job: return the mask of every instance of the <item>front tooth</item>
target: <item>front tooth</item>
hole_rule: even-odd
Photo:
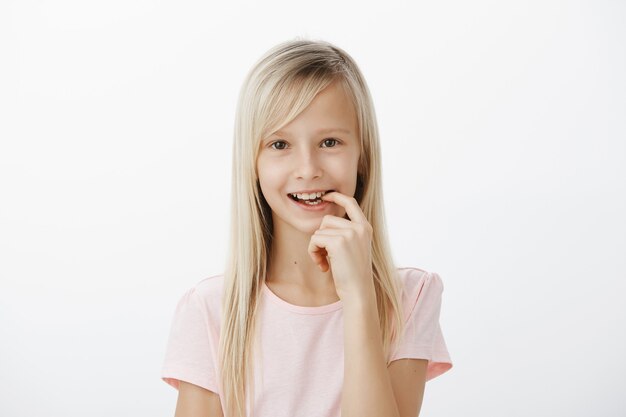
[[[312,200],[320,197],[326,193],[324,192],[318,192],[316,193],[311,193],[291,194],[299,199],[304,200]]]

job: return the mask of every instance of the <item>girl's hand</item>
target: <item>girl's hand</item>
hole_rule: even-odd
[[[337,293],[340,299],[363,299],[374,292],[371,250],[372,228],[355,199],[335,191],[321,196],[322,200],[329,201],[344,207],[350,220],[331,215],[325,215],[319,228],[311,237],[308,249],[309,254],[323,272],[331,270]]]

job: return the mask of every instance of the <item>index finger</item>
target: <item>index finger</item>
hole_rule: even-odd
[[[325,194],[321,197],[322,200],[329,201],[333,202],[345,208],[347,214],[351,221],[354,221],[358,223],[366,223],[367,220],[360,207],[354,198],[348,196],[340,193],[334,190],[333,192]]]

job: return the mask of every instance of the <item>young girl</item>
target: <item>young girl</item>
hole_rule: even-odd
[[[378,128],[369,89],[355,61],[343,50],[327,42],[300,39],[276,45],[255,64],[245,79],[238,101],[234,134],[229,258],[223,274],[202,279],[182,296],[175,311],[161,377],[179,391],[175,417],[200,416],[253,417],[416,417],[420,412],[425,382],[449,370],[452,366],[439,322],[443,284],[438,274],[413,267],[395,267],[385,229]]]

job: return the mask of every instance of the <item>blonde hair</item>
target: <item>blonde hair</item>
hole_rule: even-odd
[[[239,94],[236,111],[233,148],[230,238],[228,257],[224,273],[224,290],[222,302],[222,321],[219,346],[220,380],[225,417],[244,417],[246,399],[251,405],[254,397],[253,369],[257,307],[260,301],[262,285],[266,277],[273,231],[271,210],[261,193],[256,165],[260,141],[292,120],[308,106],[317,94],[334,81],[338,81],[354,104],[358,121],[361,149],[358,165],[358,180],[355,198],[373,229],[372,248],[372,267],[383,347],[388,363],[392,344],[403,331],[401,292],[387,237],[383,201],[379,137],[374,108],[366,82],[355,62],[345,51],[327,42],[298,38],[278,44],[265,53],[248,72]]]

